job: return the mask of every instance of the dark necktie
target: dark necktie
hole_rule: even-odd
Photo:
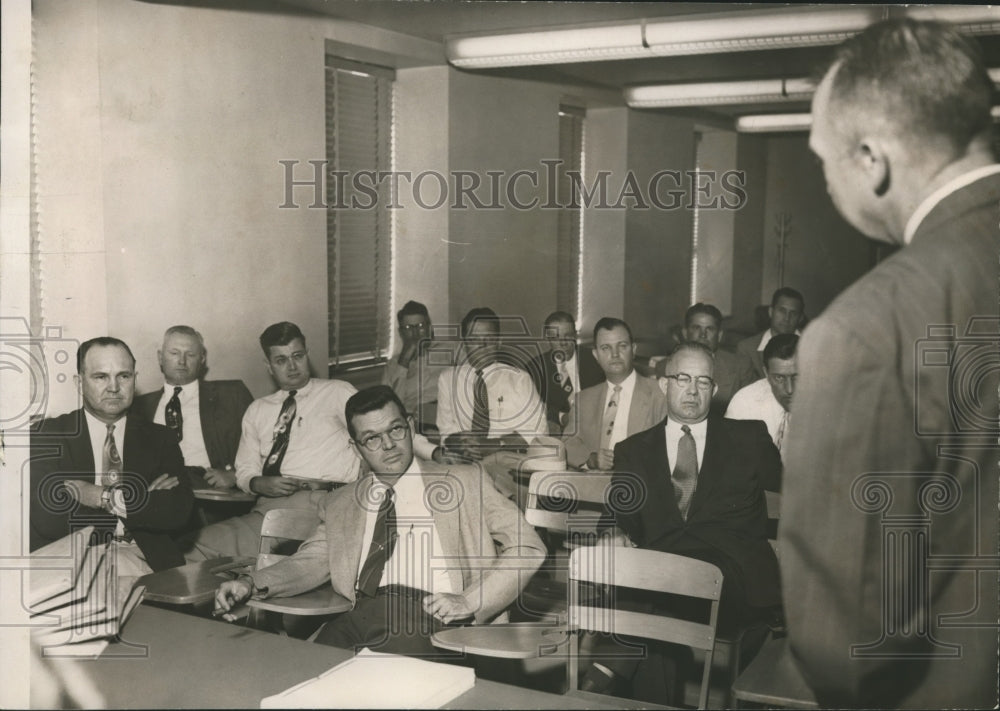
[[[697,454],[695,441],[688,426],[684,424],[681,429],[684,433],[678,442],[677,460],[673,470],[672,478],[678,507],[682,516],[686,520],[692,497],[696,485],[698,469]]]
[[[102,474],[102,486],[111,486],[117,484],[122,470],[122,461],[117,447],[115,443],[113,435],[115,428],[115,424],[107,424],[107,434],[103,449]]]
[[[393,500],[393,490],[390,486],[386,491],[378,511],[375,523],[371,545],[358,577],[357,589],[360,593],[370,597],[374,597],[381,581],[385,567],[392,554],[395,547],[397,537],[395,508]]]
[[[471,431],[478,434],[488,435],[490,428],[490,418],[488,402],[488,393],[482,370],[477,368],[474,386],[474,396],[473,403],[474,407]]]
[[[275,425],[272,448],[263,466],[261,474],[265,476],[281,476],[280,467],[286,452],[289,442],[291,429],[296,413],[296,405],[295,396],[298,390],[290,390],[283,404]]]
[[[574,388],[564,359],[556,358],[555,360],[557,368],[557,381],[565,392],[568,398],[572,393]]]
[[[182,390],[182,386],[175,386],[173,395],[168,402],[165,408],[165,425],[176,434],[178,442],[183,439],[183,420],[179,395]]]

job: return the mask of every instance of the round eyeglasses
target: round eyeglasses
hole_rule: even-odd
[[[360,441],[361,446],[370,451],[374,452],[384,447],[384,437],[386,436],[393,441],[399,441],[403,440],[409,430],[409,426],[400,424],[393,427],[385,432],[373,434]]]
[[[676,373],[678,374],[666,375],[665,377],[675,380],[681,387],[686,387],[690,385],[693,380],[699,390],[710,390],[714,385],[714,381],[711,377],[705,376],[700,376],[694,377],[686,373]]]

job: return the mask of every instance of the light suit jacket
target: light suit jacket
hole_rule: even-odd
[[[452,589],[461,593],[469,602],[477,623],[489,622],[511,604],[544,560],[545,546],[514,504],[499,493],[477,465],[463,465],[446,467],[421,460],[420,464],[428,502],[445,554]],[[357,481],[329,494],[321,511],[321,522],[314,533],[293,555],[253,575],[255,586],[268,588],[268,596],[292,596],[312,589],[330,581],[335,591],[354,603],[356,599],[356,580],[360,566],[367,509],[378,505],[370,495],[375,475],[368,474]]]
[[[608,384],[604,381],[579,392],[570,408],[564,430],[567,453],[567,463],[573,466],[579,466],[585,463],[592,452],[596,452],[600,448],[602,422]],[[652,427],[663,420],[667,413],[666,398],[655,379],[637,375],[629,411],[627,433],[629,437]]]

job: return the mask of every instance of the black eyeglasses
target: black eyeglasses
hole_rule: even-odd
[[[368,450],[374,452],[384,447],[384,437],[387,435],[391,441],[401,441],[406,435],[409,430],[409,426],[401,424],[393,427],[386,432],[378,433],[369,436],[361,440],[359,444]]]
[[[694,377],[686,373],[679,373],[664,376],[675,380],[681,387],[687,387],[694,380],[696,387],[700,390],[710,390],[714,385],[714,381],[711,377],[705,376],[700,376]]]

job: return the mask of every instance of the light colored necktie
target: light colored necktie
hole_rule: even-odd
[[[790,418],[790,414],[788,411],[784,411],[775,438],[775,444],[783,459],[784,455],[784,451],[785,439]]]
[[[696,486],[698,469],[697,452],[695,441],[688,425],[683,425],[681,429],[684,433],[678,442],[677,455],[677,460],[673,470],[672,477],[677,504],[682,516],[686,521],[692,497]]]
[[[613,393],[608,403],[603,417],[601,434],[600,449],[610,449],[615,421],[618,411],[618,406],[620,395],[622,388],[619,384],[613,387]]]
[[[113,436],[115,428],[115,424],[107,424],[107,434],[103,449],[102,474],[102,486],[111,486],[117,484],[122,470],[122,461]]]

